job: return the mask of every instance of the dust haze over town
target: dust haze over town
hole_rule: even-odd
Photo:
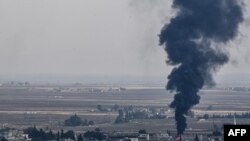
[[[174,92],[166,91],[167,77],[174,67],[166,64],[167,56],[163,47],[159,45],[159,35],[163,26],[170,21],[172,17],[176,16],[177,10],[171,7],[173,1],[165,0],[107,0],[103,1],[97,0],[52,0],[29,0],[23,1],[15,0],[11,1],[0,0],[0,50],[0,126],[0,140],[18,141],[25,140],[43,141],[48,140],[105,140],[109,141],[124,140],[164,140],[169,141],[176,140],[177,131],[174,116],[174,110],[169,107],[174,97]],[[238,36],[225,46],[231,59],[214,74],[216,85],[212,87],[205,87],[198,93],[201,97],[200,103],[192,108],[186,117],[188,126],[181,140],[223,140],[223,124],[250,124],[250,64],[249,33],[250,29],[249,2],[245,0],[244,13],[244,21],[240,24]]]

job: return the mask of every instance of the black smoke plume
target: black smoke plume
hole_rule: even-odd
[[[199,103],[200,96],[197,94],[204,85],[213,85],[214,83],[212,75],[219,67],[228,62],[229,58],[228,55],[223,46],[237,36],[239,24],[243,21],[243,3],[238,0],[173,0],[173,7],[178,9],[177,15],[170,20],[170,23],[164,26],[159,36],[160,45],[164,45],[168,58],[167,63],[175,67],[169,75],[166,89],[175,92],[176,94],[173,101],[170,105],[170,107],[175,108],[175,116],[178,134],[182,134],[185,130],[187,126],[185,116],[190,109],[195,105]]]

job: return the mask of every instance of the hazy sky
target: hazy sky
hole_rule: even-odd
[[[165,77],[171,68],[165,64],[166,57],[162,47],[158,46],[158,35],[162,26],[169,21],[171,15],[174,15],[174,10],[171,9],[171,0],[21,0],[0,0],[0,67],[0,75],[4,76],[23,75],[58,74],[63,75],[98,75],[119,76],[123,75],[138,76],[160,76]],[[249,30],[250,20],[247,18],[246,22],[242,25],[239,38],[230,44],[231,62],[222,68],[219,74],[237,73],[235,74],[247,73],[250,69],[250,49]],[[245,8],[247,14],[249,8]]]

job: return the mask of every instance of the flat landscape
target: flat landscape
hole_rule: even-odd
[[[111,111],[101,112],[96,109],[97,105],[100,105],[105,108],[109,109],[116,104],[120,106],[131,106],[142,108],[148,108],[153,107],[166,109],[166,117],[173,117],[173,111],[167,107],[172,100],[174,94],[169,93],[162,88],[147,88],[127,89],[123,91],[115,91],[93,92],[86,91],[80,92],[55,91],[55,87],[0,87],[0,125],[5,126],[19,128],[24,128],[36,125],[40,127],[48,127],[53,129],[70,128],[63,126],[64,120],[70,116],[76,114],[80,116],[83,119],[93,120],[96,124],[94,126],[82,127],[70,127],[76,130],[89,130],[98,127],[106,131],[135,131],[143,128],[152,131],[157,131],[161,130],[174,129],[175,123],[173,118],[162,119],[152,120],[154,119],[138,120],[134,120],[125,124],[114,124],[114,120],[119,113]],[[200,93],[201,99],[200,104],[194,107],[193,110],[196,115],[199,115],[207,113],[211,115],[215,114],[242,113],[250,111],[250,92],[222,90],[202,90]],[[211,119],[204,121],[195,120],[190,118],[188,124],[188,129],[191,130],[195,128],[198,129],[207,129],[212,127],[214,122],[221,126],[224,123],[233,123],[233,119]],[[250,119],[237,119],[237,123],[250,123]]]

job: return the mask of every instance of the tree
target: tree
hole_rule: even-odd
[[[116,112],[119,108],[119,107],[116,103],[113,108]]]
[[[124,111],[121,109],[119,110],[118,111],[119,115],[117,117],[115,121],[115,123],[124,123],[125,121],[124,115]]]
[[[83,120],[82,125],[84,126],[88,126],[88,122],[85,118],[85,120]]]
[[[97,109],[100,111],[102,111],[103,110],[101,105],[97,105]]]
[[[95,132],[100,132],[102,130],[99,128],[95,128]]]
[[[203,118],[207,120],[208,118],[209,120],[209,115],[208,114],[204,114],[203,117]]]
[[[75,115],[70,117],[70,118],[65,120],[65,126],[80,126],[82,123],[82,119],[78,116],[75,114]]]
[[[50,140],[52,140],[56,137],[55,136],[51,130],[50,130],[48,134],[46,135],[49,137],[46,137]]]
[[[213,108],[212,104],[211,106],[210,104],[207,108],[207,110],[212,110]]]
[[[65,140],[66,139],[70,139],[75,140],[75,135],[74,131],[71,130],[67,131],[64,135]]]
[[[84,137],[88,139],[91,139],[94,140],[92,139],[100,141],[104,139],[105,139],[105,135],[103,134],[99,128],[96,128],[95,131],[86,131],[88,132],[84,133]]]
[[[213,140],[218,141],[219,141],[221,140],[217,137]]]
[[[58,130],[56,137],[57,136],[56,138],[57,140],[58,141],[60,140],[60,134]]]
[[[77,141],[83,141],[83,138],[81,134],[77,137]]]
[[[193,141],[199,141],[198,135],[196,133],[195,140]]]
[[[61,131],[60,138],[64,138],[64,130],[62,128]]]
[[[29,135],[29,136],[32,140],[33,141],[41,141],[48,140],[52,140],[56,139],[56,135],[52,133],[54,132],[51,131],[47,132],[43,131],[43,129],[38,130],[36,127],[29,127],[31,128],[24,129],[24,133]]]
[[[0,141],[9,141],[4,137],[2,137]]]
[[[88,125],[94,125],[95,124],[94,121],[90,121],[89,120]]]
[[[145,129],[141,129],[140,131],[139,129],[139,134],[146,134],[147,133]]]

